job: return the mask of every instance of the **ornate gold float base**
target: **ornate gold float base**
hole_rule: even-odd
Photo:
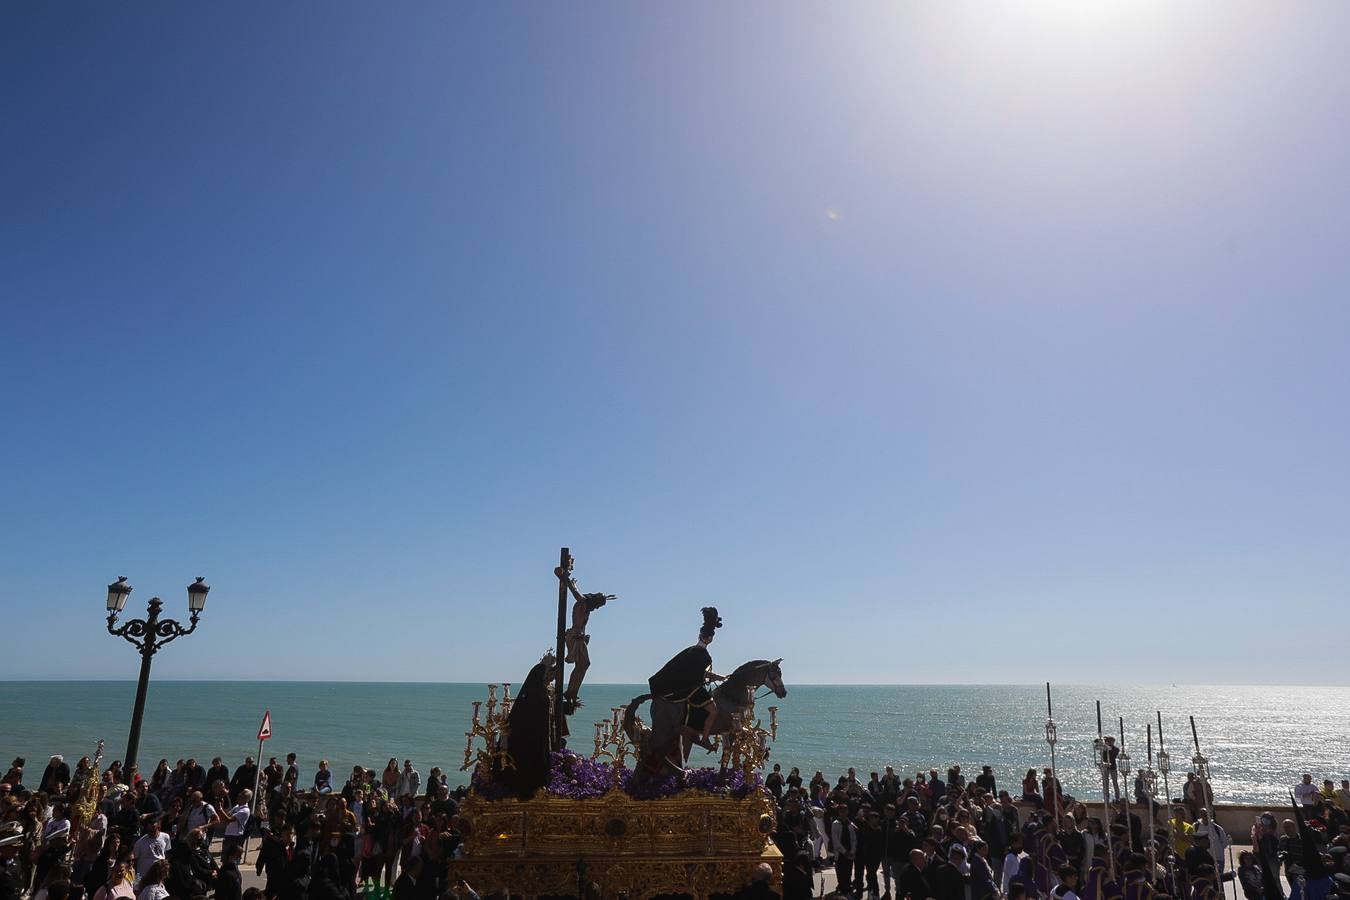
[[[691,790],[666,799],[639,801],[614,788],[598,798],[575,800],[544,794],[527,801],[508,799],[488,801],[473,793],[460,805],[460,828],[464,838],[464,857],[450,862],[450,878],[466,880],[482,897],[495,890],[528,900],[551,896],[599,897],[608,900],[645,900],[661,894],[687,894],[699,900],[739,890],[750,882],[757,866],[766,863],[774,870],[774,884],[781,884],[783,856],[767,839],[774,826],[772,801],[761,791],[739,799]]]
[[[684,857],[617,855],[586,855],[581,873],[576,860],[564,860],[556,856],[501,859],[456,859],[449,863],[450,884],[462,878],[483,897],[495,890],[528,900],[548,896],[578,896],[578,884],[593,885],[598,894],[582,895],[614,900],[645,900],[663,894],[688,894],[697,900],[706,900],[716,894],[731,894],[749,883],[757,867],[766,863],[773,868],[775,888],[781,892],[783,859],[776,847],[769,845],[759,855],[713,856],[701,855]]]

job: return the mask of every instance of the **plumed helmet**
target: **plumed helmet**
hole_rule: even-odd
[[[716,607],[705,607],[701,610],[703,617],[703,624],[699,633],[701,638],[710,639],[714,634],[716,629],[721,628],[723,623]]]

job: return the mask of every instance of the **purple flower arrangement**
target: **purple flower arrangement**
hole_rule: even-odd
[[[555,752],[550,754],[550,772],[546,790],[556,796],[576,800],[600,797],[613,786],[613,769],[611,764],[597,761],[569,752]],[[620,779],[624,778],[626,773],[620,772]]]
[[[476,769],[471,776],[471,790],[486,800],[493,801],[501,799],[506,793],[504,785],[480,774]]]
[[[619,767],[618,786],[633,799],[646,800],[670,798],[686,791],[701,791],[713,795],[742,799],[763,788],[763,782],[759,772],[747,776],[738,768],[724,772],[716,768],[694,768],[640,784],[635,783],[633,771],[626,767]],[[598,761],[567,751],[550,754],[550,774],[545,790],[554,796],[575,800],[597,798],[609,791],[615,784],[614,769],[611,763]],[[471,779],[472,790],[485,800],[494,801],[506,796],[505,786],[475,772]]]
[[[715,768],[698,768],[672,774],[661,780],[650,780],[643,784],[634,784],[634,773],[626,767],[619,767],[618,782],[621,789],[635,799],[643,800],[669,798],[686,791],[696,790],[715,795],[741,799],[762,788],[762,778],[757,772],[747,777],[739,768],[724,773]],[[550,755],[550,775],[546,790],[555,796],[576,800],[600,797],[615,785],[614,765],[564,751]],[[476,786],[483,795],[488,795]]]

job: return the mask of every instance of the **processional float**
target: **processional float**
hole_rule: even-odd
[[[588,626],[590,614],[616,598],[612,594],[582,594],[573,576],[574,560],[566,547],[554,572],[558,580],[558,614],[554,648],[532,667],[513,698],[507,684],[498,702],[496,683],[488,686],[488,700],[474,702],[462,769],[472,771],[470,792],[459,808],[464,855],[448,862],[452,883],[462,879],[481,894],[497,890],[525,898],[564,895],[638,900],[668,893],[689,894],[698,900],[744,888],[764,863],[781,887],[783,859],[769,838],[776,824],[772,800],[762,786],[762,770],[778,731],[778,706],[770,706],[767,728],[755,712],[756,691],[762,688],[784,698],[780,660],[751,660],[724,676],[712,675],[709,645],[722,620],[714,607],[704,608],[698,643],[680,652],[650,680],[651,690],[596,721],[592,747],[582,756],[569,720],[584,706],[580,692],[590,660]],[[687,768],[691,744],[720,750],[720,766],[709,768]],[[637,713],[650,700],[652,723],[649,727]],[[564,682],[564,665],[573,663],[572,677]],[[566,619],[568,598],[573,601],[571,626]]]

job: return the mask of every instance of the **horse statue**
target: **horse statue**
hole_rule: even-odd
[[[680,770],[687,760],[694,740],[701,733],[685,726],[687,704],[670,702],[649,693],[633,698],[625,709],[623,727],[638,753],[637,771],[648,776],[670,769]],[[735,718],[750,706],[755,692],[766,685],[777,698],[784,698],[787,692],[782,679],[780,660],[750,660],[737,668],[711,693],[718,712],[710,735],[725,735],[731,731]],[[636,715],[637,708],[649,699],[652,703],[652,725],[648,729]]]

